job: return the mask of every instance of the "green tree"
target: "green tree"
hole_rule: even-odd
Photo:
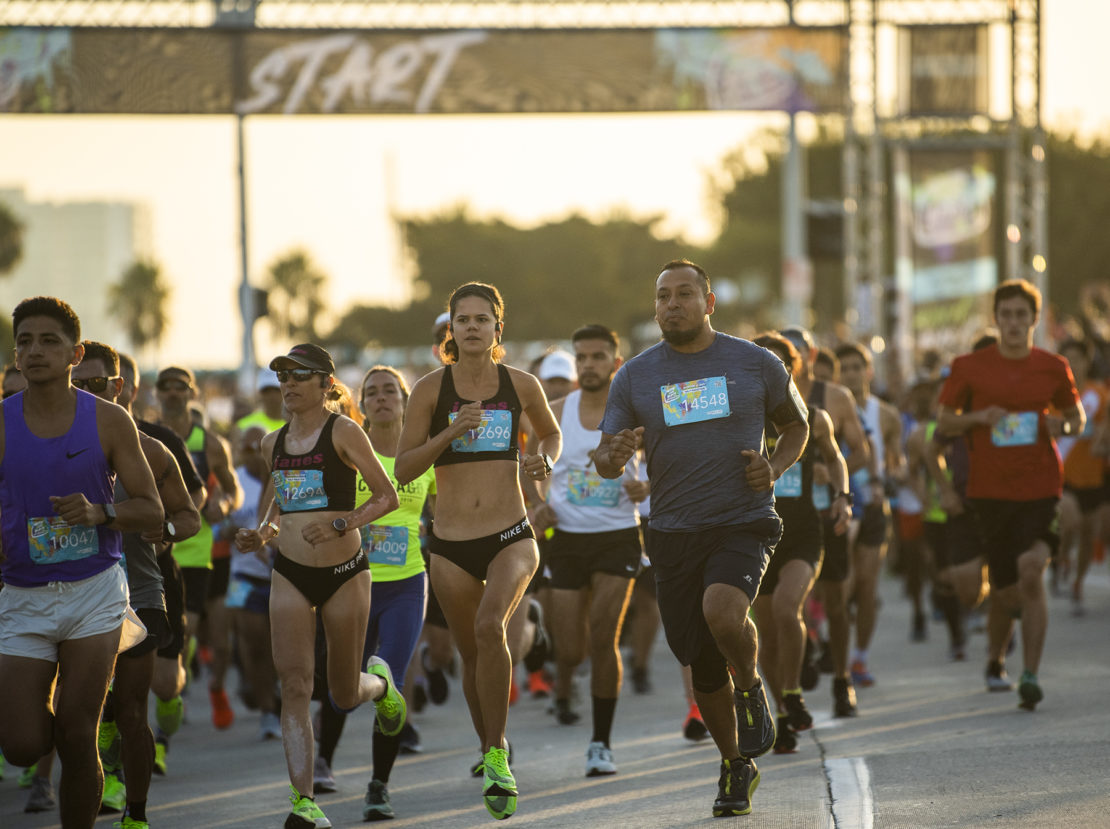
[[[319,338],[317,326],[324,307],[323,290],[328,278],[305,250],[295,249],[273,261],[269,267],[269,284],[268,317],[275,333],[294,341],[315,341]]]
[[[18,218],[6,205],[0,204],[0,277],[8,275],[21,261],[23,253],[23,235],[25,228]],[[14,337],[9,316],[3,314],[0,318],[0,353],[4,354],[6,359],[10,359],[14,346]]]
[[[171,288],[163,279],[160,265],[152,261],[139,259],[128,266],[121,275],[120,281],[109,286],[109,304],[112,312],[122,320],[127,335],[136,350],[159,345],[164,338],[168,325],[167,305],[171,294]]]

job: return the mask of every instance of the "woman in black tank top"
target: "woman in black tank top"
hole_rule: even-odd
[[[449,302],[451,327],[442,349],[446,366],[422,378],[413,389],[394,467],[398,485],[404,485],[435,465],[437,493],[436,518],[430,543],[432,583],[463,661],[463,687],[482,750],[483,799],[493,817],[504,819],[515,812],[517,791],[510,769],[504,740],[512,666],[505,629],[539,563],[538,550],[526,514],[518,476],[522,474],[535,481],[546,479],[562,445],[558,427],[536,377],[501,365],[504,306],[496,287],[471,282],[456,289]],[[539,441],[518,457],[517,438],[520,414],[526,414]]]
[[[344,713],[367,701],[374,700],[382,733],[395,735],[404,724],[405,708],[385,662],[374,657],[363,672],[362,653],[370,606],[370,575],[358,529],[397,509],[398,495],[358,423],[330,411],[327,405],[334,392],[334,365],[327,351],[313,344],[301,344],[269,364],[277,372],[284,403],[291,416],[287,425],[263,438],[261,449],[272,474],[263,500],[271,496],[258,529],[240,529],[235,540],[241,553],[251,554],[281,534],[280,551],[275,562],[270,601],[271,638],[274,644],[274,662],[282,685],[282,736],[293,795],[293,812],[285,825],[318,825],[326,818],[312,799],[314,751],[309,705],[313,687],[316,618],[319,614],[327,638],[329,702]],[[357,469],[373,493],[364,505],[355,509],[355,473]]]

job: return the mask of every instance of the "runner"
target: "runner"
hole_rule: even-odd
[[[848,342],[837,348],[841,380],[854,396],[864,428],[871,443],[872,455],[869,465],[852,473],[853,512],[855,520],[850,541],[852,559],[850,593],[855,609],[856,648],[852,652],[850,670],[854,684],[869,688],[876,679],[869,668],[869,649],[878,615],[878,583],[886,553],[890,514],[888,486],[892,489],[903,479],[905,463],[902,448],[902,423],[897,409],[870,392],[874,369],[870,351],[861,345]]]
[[[634,581],[639,571],[642,549],[637,503],[648,495],[649,485],[638,478],[638,462],[631,463],[626,475],[606,480],[593,469],[592,455],[601,433],[596,429],[604,413],[610,384],[622,361],[617,333],[602,325],[587,325],[572,334],[578,389],[551,406],[563,436],[563,451],[553,467],[546,500],[534,480],[523,483],[529,503],[536,505],[535,526],[540,533],[555,527],[548,551],[548,565],[551,571],[552,603],[549,622],[556,644],[556,706],[568,707],[574,671],[583,660],[587,636],[590,657],[593,734],[586,753],[586,777],[614,774],[618,771],[610,744],[611,729],[622,682],[622,669],[619,640]],[[547,356],[544,366],[561,351]]]
[[[434,464],[437,490],[436,520],[430,544],[432,581],[463,662],[463,688],[482,753],[483,801],[494,818],[506,819],[516,811],[518,787],[510,769],[505,733],[512,665],[506,641],[506,626],[536,569],[539,557],[518,480],[518,465],[528,477],[546,479],[561,448],[560,434],[538,381],[530,374],[503,366],[504,303],[495,286],[468,282],[455,290],[448,303],[451,329],[441,351],[446,365],[425,376],[413,388],[395,466],[397,483],[404,487]],[[519,455],[517,444],[521,414],[526,414],[538,439],[534,454]]]
[[[70,373],[83,357],[78,317],[64,301],[51,297],[36,297],[22,301],[13,312],[16,361],[29,386],[4,402],[0,468],[3,561],[0,576],[5,585],[0,594],[0,751],[15,765],[30,766],[56,746],[63,768],[59,792],[62,824],[68,827],[91,827],[99,810],[103,781],[96,743],[97,724],[119,648],[128,595],[125,576],[117,564],[121,557],[121,532],[159,532],[164,517],[152,475],[140,448],[137,430],[124,411],[70,386]],[[116,475],[131,497],[114,503],[112,477]],[[55,707],[50,702],[59,670],[63,686]]]
[[[1054,547],[1058,544],[1055,524],[1062,483],[1062,466],[1054,438],[1082,433],[1087,419],[1065,359],[1033,346],[1034,330],[1041,314],[1041,293],[1026,280],[1009,280],[994,291],[993,312],[999,331],[999,343],[956,358],[941,394],[937,430],[947,434],[967,433],[970,466],[967,493],[985,545],[990,581],[988,688],[1005,690],[1009,683],[1003,664],[1016,613],[1021,615],[1024,668],[1018,689],[1021,707],[1032,711],[1044,696],[1037,677],[1045,640],[1048,616],[1043,576]],[[1047,414],[1050,404],[1064,416]]]
[[[285,829],[318,829],[332,826],[315,802],[313,792],[313,731],[309,710],[312,689],[317,610],[325,631],[328,644],[328,700],[334,708],[348,713],[367,700],[375,701],[379,726],[387,736],[399,732],[405,720],[405,702],[395,688],[388,664],[375,656],[361,673],[362,646],[370,609],[370,574],[357,530],[398,507],[397,494],[373,452],[369,440],[356,423],[329,410],[326,404],[334,383],[334,364],[329,353],[316,344],[299,344],[269,364],[278,374],[290,423],[263,439],[262,453],[270,462],[273,493],[258,530],[240,529],[235,540],[241,552],[256,552],[284,531],[274,567],[270,612],[275,664],[282,687],[281,723],[283,742],[291,785],[293,810],[285,822]],[[372,492],[370,499],[356,509],[356,474],[361,474]]]
[[[753,759],[772,749],[776,730],[756,668],[757,632],[747,615],[782,528],[773,508],[772,485],[802,454],[808,435],[806,407],[781,361],[764,348],[714,331],[709,321],[716,302],[704,270],[686,259],[665,264],[655,286],[656,318],[664,339],[620,367],[613,381],[601,427],[603,434],[593,459],[600,475],[616,479],[643,442],[652,489],[648,555],[656,572],[659,607],[668,643],[681,663],[690,665],[699,710],[722,756],[719,792],[712,809],[715,817],[749,813],[759,774]],[[764,457],[763,425],[768,418],[781,432],[773,455]],[[736,688],[728,670],[735,670]]]
[[[18,367],[14,364],[10,364],[4,368],[2,387],[2,396],[4,400],[10,397],[17,393],[26,389],[27,383]]]
[[[825,552],[823,563],[814,592],[820,600],[827,620],[828,640],[825,651],[833,678],[833,717],[856,716],[857,702],[849,667],[850,624],[847,605],[847,584],[850,573],[850,561],[847,534],[835,533],[835,520],[825,503],[831,504],[831,494],[826,487],[818,487],[814,493],[815,503],[822,511]],[[817,379],[818,359],[826,350],[817,349],[809,332],[804,329],[792,327],[781,332],[801,354],[804,363],[802,372],[794,381],[808,405],[827,411],[832,421],[835,435],[846,461],[850,476],[870,463],[870,451],[853,397],[847,389],[830,380]]]
[[[830,500],[836,535],[846,533],[851,515],[847,466],[835,442],[832,423],[827,413],[815,407],[809,410],[810,441],[800,460],[775,481],[775,508],[783,523],[783,533],[763,579],[754,609],[760,636],[760,666],[778,710],[775,753],[791,753],[797,749],[796,733],[811,728],[814,722],[802,696],[801,675],[807,632],[801,611],[820,570],[823,553],[823,524],[813,497],[818,477],[822,490],[829,483],[836,494]],[[782,360],[794,378],[803,373],[801,356],[789,340],[776,333],[767,333],[754,338],[754,343],[767,348]],[[772,450],[778,437],[769,428],[768,445]]]
[[[130,604],[147,628],[147,638],[120,654],[116,664],[115,676],[102,713],[98,742],[106,777],[101,807],[109,811],[124,811],[121,829],[147,829],[146,804],[155,753],[153,735],[148,724],[148,702],[155,665],[155,650],[171,641],[172,635],[166,609],[162,577],[156,553],[161,544],[190,537],[200,529],[200,514],[189,495],[174,457],[161,442],[139,431],[140,445],[153,474],[167,521],[158,531],[142,533],[122,533],[122,560],[128,583]],[[113,404],[123,387],[119,356],[111,346],[85,339],[83,361],[71,371],[71,384]],[[116,497],[126,498],[127,493],[117,482]]]

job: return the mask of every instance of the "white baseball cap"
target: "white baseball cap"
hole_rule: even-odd
[[[538,375],[540,380],[548,380],[562,378],[575,382],[578,380],[574,357],[565,351],[558,350],[550,353],[544,358],[540,365]]]

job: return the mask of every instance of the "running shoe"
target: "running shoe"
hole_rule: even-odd
[[[709,734],[707,727],[701,717],[699,708],[696,703],[691,703],[688,714],[683,726],[683,734],[686,739],[695,742],[699,742],[707,738]]]
[[[751,798],[759,783],[760,777],[755,761],[739,758],[730,761],[722,760],[718,795],[713,805],[713,817],[719,817],[748,815],[752,811]]]
[[[423,752],[419,731],[407,719],[399,736],[400,738],[399,748],[401,754],[418,754]]]
[[[557,721],[561,724],[566,725],[572,725],[576,723],[580,720],[580,715],[571,708],[570,699],[556,699],[555,706],[555,713]]]
[[[378,724],[383,735],[388,736],[393,736],[399,733],[406,719],[406,704],[404,698],[396,688],[389,665],[382,659],[376,655],[371,657],[367,664],[366,672],[381,677],[385,682],[386,687],[382,696],[375,703]]]
[[[167,752],[167,744],[160,741],[156,741],[155,746],[155,755],[153,768],[153,772],[161,776],[165,776],[167,772],[166,756]]]
[[[5,764],[5,760],[1,751],[0,753],[0,781],[4,780]]]
[[[284,829],[330,829],[331,823],[316,803],[310,798],[299,794],[291,785],[292,794],[288,797],[293,807],[284,824]]]
[[[612,775],[618,772],[613,757],[613,753],[610,747],[599,741],[594,741],[589,744],[586,754],[586,777]]]
[[[775,754],[785,754],[796,753],[797,749],[797,737],[794,731],[790,728],[789,721],[789,716],[786,714],[781,714],[777,716],[776,736],[773,750]]]
[[[737,714],[739,747],[742,756],[749,759],[760,756],[771,750],[775,741],[775,723],[770,713],[766,694],[761,681],[757,676],[756,684],[747,690],[735,689],[734,696]]]
[[[337,791],[337,785],[329,765],[325,758],[317,756],[314,763],[313,774],[313,779],[314,793],[330,793]]]
[[[421,650],[421,662],[428,685],[427,692],[428,698],[435,704],[440,705],[444,703],[448,696],[449,688],[445,672],[442,668],[429,668],[427,663],[428,646],[425,642]]]
[[[124,784],[115,773],[105,773],[104,778],[104,784],[100,812],[122,812],[126,806],[126,789]]]
[[[544,623],[544,615],[542,605],[535,599],[530,598],[527,614],[528,619],[534,623],[534,633],[532,645],[524,658],[524,662],[527,672],[532,673],[541,669],[549,657],[552,650],[549,636]]]
[[[149,823],[146,821],[140,821],[125,815],[122,820],[113,824],[116,829],[149,829]]]
[[[543,669],[541,669],[530,673],[528,677],[527,689],[533,699],[547,698],[552,692],[552,685],[548,680]]]
[[[394,815],[386,785],[386,784],[376,779],[370,781],[364,800],[363,814],[363,821],[372,821],[392,819]]]
[[[471,776],[476,777],[482,777],[484,772],[484,754],[470,769]],[[508,761],[511,765],[513,758],[512,744],[507,740],[505,742],[508,748]]]
[[[35,776],[32,780],[28,799],[24,809],[24,813],[35,813],[53,810],[57,805],[54,789],[50,780],[43,777]]]
[[[420,677],[414,682],[409,695],[409,702],[411,710],[417,713],[422,712],[426,706],[428,701],[428,695],[425,677]]]
[[[259,736],[260,740],[264,741],[272,739],[281,739],[282,735],[281,725],[279,716],[275,713],[271,712],[263,712],[261,716]]]
[[[179,695],[168,701],[157,700],[156,705],[156,722],[158,727],[168,738],[178,731],[182,723],[184,715],[184,707],[182,697]]]
[[[225,730],[233,724],[234,720],[234,713],[231,708],[225,689],[209,690],[211,705],[211,714],[214,727],[219,730]]]
[[[991,692],[1009,692],[1013,690],[1013,685],[1008,676],[1002,663],[993,659],[988,664],[985,673],[985,679],[987,690]]]
[[[1038,703],[1043,699],[1043,692],[1038,682],[1035,674],[1028,670],[1022,672],[1018,688],[1018,692],[1021,700],[1019,707],[1029,711],[1033,711]]]
[[[31,787],[37,768],[37,763],[35,763],[23,770],[18,780],[18,784],[20,788],[26,789]]]
[[[632,680],[634,692],[640,695],[648,694],[652,692],[652,685],[646,667],[634,667],[632,671]]]
[[[849,678],[835,677],[833,683],[833,717],[840,718],[856,716],[858,712],[854,686]]]
[[[796,732],[806,731],[813,726],[813,717],[807,708],[803,697],[800,691],[783,691],[783,699],[790,727]]]
[[[512,816],[516,812],[518,792],[516,782],[509,768],[509,751],[504,748],[491,748],[483,755],[483,800],[488,811],[495,819],[503,820]]]
[[[805,641],[805,647],[800,677],[801,688],[806,691],[813,690],[818,686],[820,679],[820,672],[817,664],[816,653],[817,649],[816,640],[808,634]]]
[[[876,680],[873,674],[868,669],[866,662],[860,660],[856,660],[852,662],[850,671],[853,684],[863,687],[870,687],[874,685]]]

